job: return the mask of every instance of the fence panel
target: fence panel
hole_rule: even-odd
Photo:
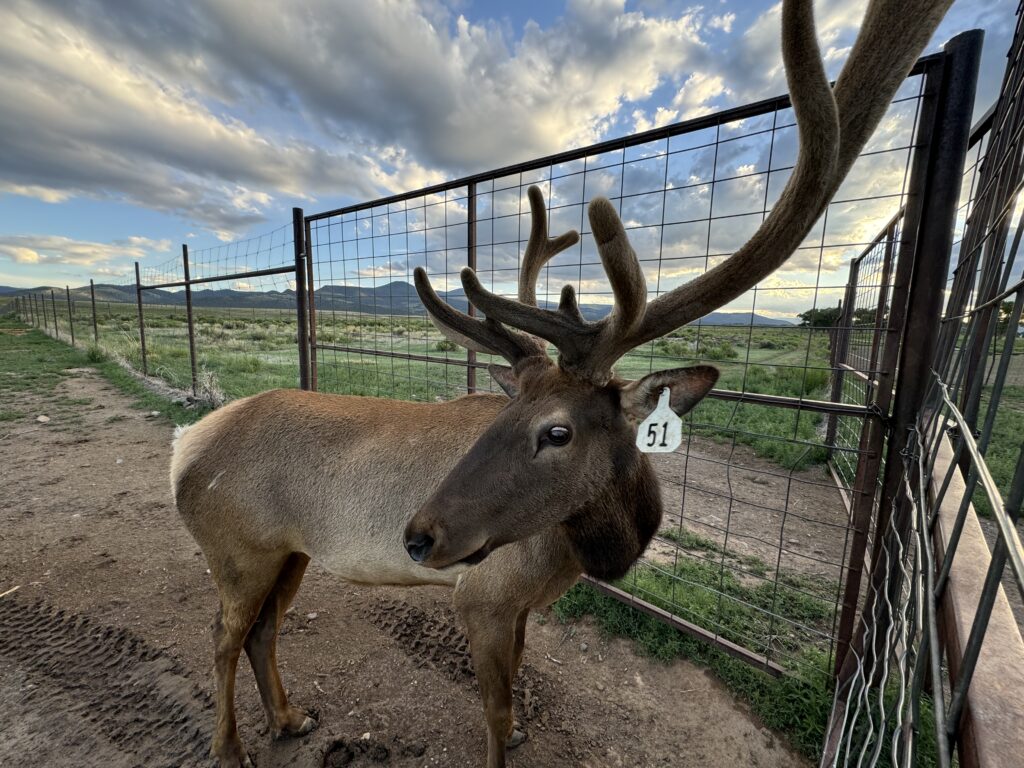
[[[952,265],[945,287],[945,304],[934,352],[920,378],[927,397],[914,413],[903,443],[888,448],[895,460],[893,486],[879,517],[874,572],[864,612],[857,624],[862,636],[843,668],[822,765],[949,765],[1016,766],[1024,749],[1019,693],[1024,684],[1024,644],[1021,640],[1024,554],[1016,528],[1024,498],[1024,447],[1021,443],[1021,391],[1013,383],[1011,371],[1019,356],[1018,330],[1024,295],[1017,256],[1022,230],[1020,195],[1024,180],[1020,148],[1024,119],[1020,107],[1022,33],[1020,15],[1000,100],[973,131],[960,191]],[[910,333],[903,344],[926,346],[926,335]]]
[[[669,511],[654,542],[628,577],[604,589],[777,675],[790,670],[823,679],[833,663],[852,535],[848,499],[827,472],[827,457],[852,469],[881,458],[844,433],[860,434],[871,419],[867,396],[852,404],[832,396],[837,364],[835,335],[825,317],[842,300],[848,263],[873,242],[868,234],[890,225],[892,240],[901,237],[895,218],[908,200],[910,170],[923,133],[920,121],[925,73],[943,65],[941,56],[923,59],[896,97],[887,118],[823,217],[785,269],[713,315],[630,352],[618,364],[619,375],[632,379],[659,369],[710,361],[722,371],[718,389],[689,415],[681,451],[655,459]],[[487,289],[515,296],[522,251],[529,234],[528,186],[539,185],[547,201],[550,232],[578,229],[582,242],[554,258],[540,274],[538,305],[556,307],[562,285],[574,284],[585,318],[597,319],[609,311],[612,296],[588,224],[585,205],[597,194],[615,203],[641,262],[652,298],[702,273],[731,255],[761,223],[789,177],[796,153],[796,127],[786,98],[780,98],[421,190],[309,216],[311,338],[316,386],[323,391],[430,400],[495,389],[486,371],[487,355],[474,356],[448,342],[429,324],[412,285],[412,271],[422,265],[441,296],[458,309],[469,310],[457,273],[471,263]],[[870,334],[888,322],[887,300],[894,256],[861,260],[874,292],[864,291],[848,336],[864,375],[879,366],[879,342]],[[804,309],[804,325],[779,319]]]
[[[183,246],[182,255],[140,271],[142,309],[145,325],[145,351],[151,375],[160,377],[176,388],[216,401],[240,397],[277,387],[296,387],[300,381],[295,244],[290,223],[263,235],[210,248],[191,250]]]

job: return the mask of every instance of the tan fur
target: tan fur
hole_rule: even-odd
[[[182,519],[206,555],[222,603],[214,629],[218,709],[214,753],[222,765],[245,765],[247,758],[238,737],[233,708],[234,672],[241,650],[247,651],[258,681],[271,733],[279,737],[306,732],[316,724],[288,703],[276,669],[276,631],[310,557],[348,581],[370,584],[438,584],[456,587],[456,606],[466,625],[478,670],[491,737],[489,766],[504,765],[505,741],[511,734],[511,683],[522,651],[521,628],[530,609],[547,605],[574,583],[581,570],[563,533],[557,529],[501,549],[473,568],[458,565],[438,571],[412,562],[401,539],[407,521],[509,400],[497,395],[474,395],[438,405],[278,390],[235,401],[176,434],[171,465],[171,484]],[[507,654],[498,638],[521,638]]]

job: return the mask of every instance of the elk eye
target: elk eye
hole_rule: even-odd
[[[555,446],[562,446],[568,443],[571,438],[571,432],[567,427],[559,426],[554,426],[549,429],[547,433],[547,438],[550,443]]]

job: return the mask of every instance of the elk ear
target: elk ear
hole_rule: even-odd
[[[621,390],[621,404],[627,419],[636,423],[643,421],[657,405],[659,398],[664,387],[670,387],[670,406],[675,413],[680,416],[692,409],[713,387],[719,376],[719,371],[715,367],[701,365],[687,368],[671,369],[652,373],[639,380],[628,383]]]
[[[493,381],[497,383],[510,398],[515,399],[519,393],[519,386],[516,375],[511,367],[494,364],[489,364],[487,369]]]
[[[573,551],[584,572],[590,576],[605,580],[615,580],[623,577],[632,565],[642,554],[659,527],[662,516],[662,503],[657,482],[646,456],[635,451],[629,452],[624,451],[614,459],[617,482],[609,485],[586,509],[576,514],[563,523]]]

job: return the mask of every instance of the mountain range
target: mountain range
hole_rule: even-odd
[[[378,286],[325,285],[313,292],[317,311],[356,312],[375,315],[425,315],[425,310],[412,284],[401,280]],[[294,307],[295,295],[294,290],[274,291],[242,291],[231,289],[193,289],[192,298],[194,307],[283,309]],[[703,325],[770,326],[791,326],[791,322],[748,312],[711,312],[700,320]],[[136,303],[134,286],[95,284],[97,302]],[[185,302],[185,291],[169,291],[161,289],[149,289],[143,295],[144,304],[182,306]],[[468,303],[464,290],[439,292],[440,297],[456,309],[467,311]],[[610,306],[606,304],[580,304],[580,312],[587,320],[598,320],[608,314]],[[72,298],[78,301],[90,301],[89,287],[71,289]],[[53,289],[58,299],[64,297],[64,289],[45,286],[28,290],[46,295]],[[24,289],[0,286],[0,296],[21,293]],[[554,309],[557,305],[551,302],[540,301],[540,307]]]

